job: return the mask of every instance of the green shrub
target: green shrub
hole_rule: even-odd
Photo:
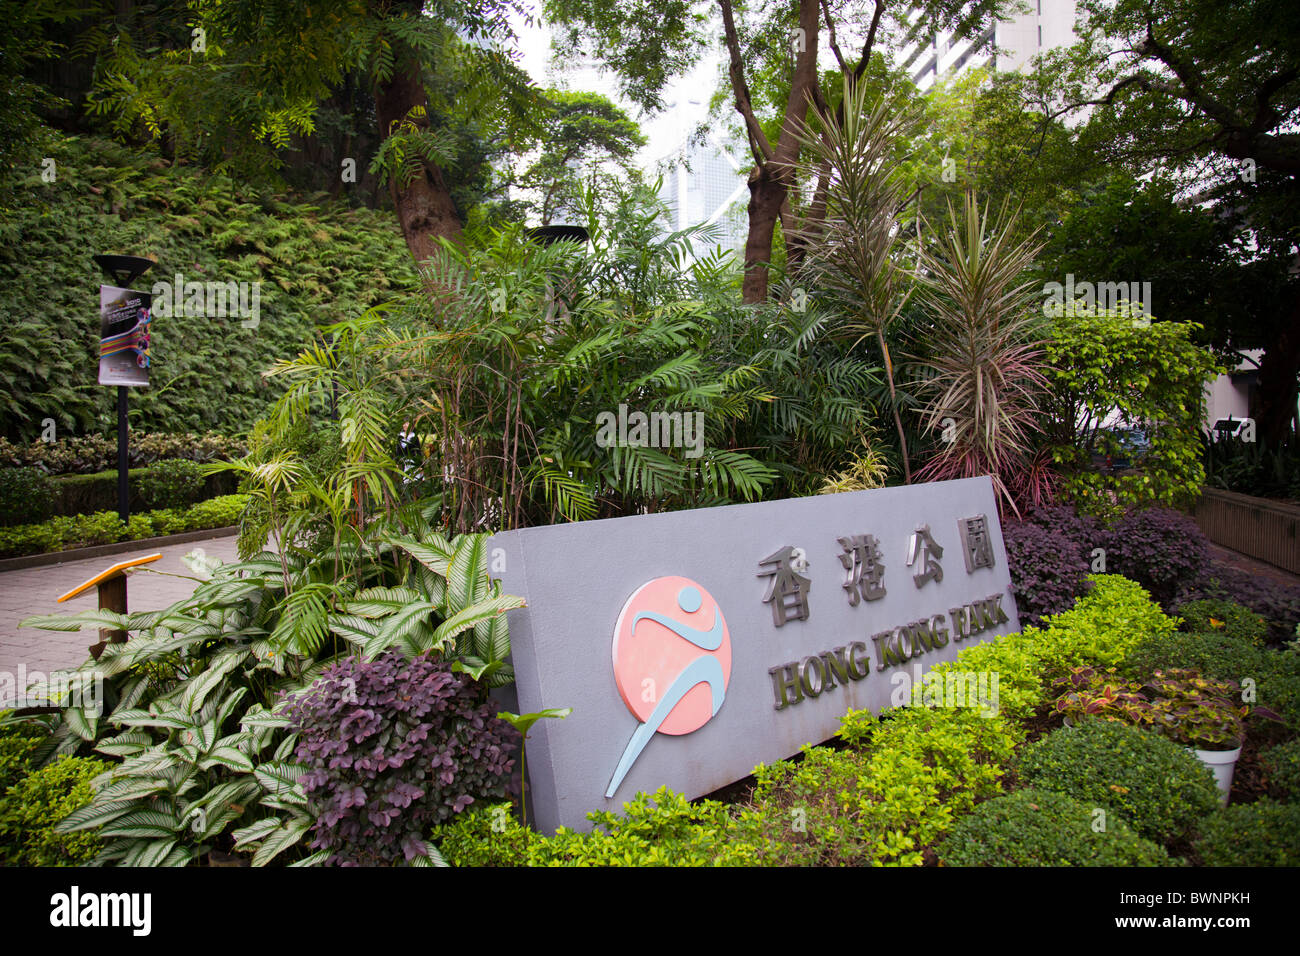
[[[94,832],[56,833],[53,827],[71,812],[90,803],[93,796],[91,781],[110,768],[110,764],[98,759],[63,756],[46,766],[30,773],[14,785],[0,800],[0,865],[23,866],[44,866],[85,865],[98,854],[102,842]]]
[[[1300,803],[1277,803],[1267,799],[1255,803],[1229,806],[1212,815],[1204,825],[1195,847],[1207,866],[1300,866]]]
[[[1285,800],[1300,800],[1300,738],[1295,738],[1289,741],[1262,752],[1260,756],[1261,764],[1268,778],[1271,791],[1280,795]]]
[[[131,516],[129,524],[123,524],[115,512],[100,512],[72,517],[55,517],[44,523],[0,529],[0,557],[55,552],[72,548],[132,540],[191,530],[209,530],[236,525],[249,500],[249,495],[237,494],[222,496],[198,503],[183,511],[168,509]]]
[[[624,815],[597,810],[587,816],[596,825],[588,834],[560,828],[553,837],[544,837],[522,827],[509,804],[485,805],[465,811],[457,820],[440,828],[435,835],[445,861],[455,866],[692,866],[743,865],[759,862],[752,846],[734,842],[732,809],[722,803],[707,800],[693,805],[681,795],[662,787],[654,796],[641,793],[624,806]]]
[[[891,710],[878,722],[866,711],[851,711],[842,720],[840,735],[855,746],[845,751],[805,747],[802,759],[755,768],[757,784],[745,823],[764,860],[782,865],[921,864],[924,849],[948,831],[955,816],[971,808],[977,800],[999,793],[1002,773],[1024,731],[1001,715],[985,716],[979,708],[934,708],[914,706]]]
[[[1048,791],[1027,789],[988,800],[957,822],[950,834],[936,849],[941,866],[1165,866],[1171,863],[1164,848],[1138,835],[1120,819],[1108,818],[1103,831],[1093,830],[1097,818],[1091,806],[1063,794]]]
[[[986,673],[991,686],[992,674],[997,676],[997,710],[1008,722],[1008,728],[1019,731],[1019,723],[1030,717],[1045,698],[1046,689],[1041,675],[1042,668],[1033,634],[1015,634],[963,648],[954,662],[936,665],[932,670],[937,673],[956,672]]]
[[[188,527],[186,511],[177,509],[164,509],[151,512],[150,516],[154,535],[169,535],[184,532]]]
[[[88,475],[107,472],[115,476],[117,461],[117,438],[104,438],[98,435],[60,437],[53,442],[35,441],[28,444],[14,444],[0,437],[0,466],[15,467],[26,465],[38,466],[51,475]],[[131,470],[163,460],[181,458],[199,462],[236,459],[246,454],[246,446],[241,440],[225,437],[217,433],[193,434],[136,433],[130,435],[128,464]]]
[[[141,494],[148,507],[157,509],[184,508],[198,501],[202,496],[206,480],[200,463],[186,459],[169,459],[158,462],[147,469],[140,483]]]
[[[716,801],[688,802],[683,795],[661,788],[652,796],[641,793],[624,805],[624,815],[599,810],[587,815],[596,828],[583,835],[562,827],[551,839],[534,841],[530,849],[530,866],[710,866],[755,864],[753,848],[744,842],[732,843],[730,806]]]
[[[1207,677],[1239,681],[1246,677],[1257,677],[1269,669],[1264,651],[1239,638],[1223,632],[1199,633],[1174,632],[1149,635],[1134,648],[1120,668],[1127,675],[1136,680],[1144,680],[1157,670],[1194,669]]]
[[[18,721],[11,723],[0,723],[0,798],[14,784],[32,769],[35,752],[45,736],[45,731],[36,725],[26,721]],[[0,721],[11,712],[0,712]]]
[[[1171,633],[1175,630],[1175,620],[1167,616],[1139,584],[1116,575],[1092,575],[1093,590],[1082,598],[1068,611],[1045,618],[1046,628],[1025,627],[1024,634],[1033,640],[1035,652],[1042,664],[1044,678],[1050,680],[1068,674],[1072,668],[1091,665],[1107,667],[1121,663],[1139,643],[1150,637]]]
[[[204,530],[234,526],[238,524],[240,517],[247,505],[250,496],[243,494],[235,494],[222,496],[195,504],[184,513],[187,527],[193,530]]]
[[[510,803],[476,803],[464,811],[452,822],[444,825],[435,832],[434,836],[444,860],[452,866],[463,867],[511,867],[528,865],[530,843],[546,839],[519,823],[517,811]]]
[[[1201,820],[1218,806],[1218,793],[1211,773],[1189,750],[1157,734],[1111,721],[1088,720],[1078,726],[1056,730],[1022,750],[1016,769],[1022,782],[1029,787],[1063,793],[1094,806],[1110,808],[1143,836],[1164,844],[1190,834]]]
[[[1176,612],[1185,622],[1185,631],[1204,633],[1221,633],[1244,641],[1254,646],[1263,647],[1268,629],[1267,620],[1235,601],[1206,599],[1187,602],[1177,608]]]
[[[55,495],[51,481],[46,474],[34,467],[0,468],[0,525],[10,525],[43,521],[50,516],[53,510]]]

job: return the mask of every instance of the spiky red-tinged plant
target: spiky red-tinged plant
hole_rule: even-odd
[[[1032,283],[1019,281],[1037,253],[1033,238],[1015,243],[1015,218],[1004,209],[994,222],[968,192],[961,217],[949,206],[949,231],[934,249],[921,249],[917,276],[929,316],[927,357],[918,357],[929,373],[922,387],[930,396],[923,415],[929,428],[943,431],[946,446],[917,473],[917,478],[992,476],[1000,510],[1004,504],[1019,516],[1018,500],[1046,494],[1045,463],[1039,463],[1033,441],[1039,402],[1047,387],[1035,313],[1036,295]]]

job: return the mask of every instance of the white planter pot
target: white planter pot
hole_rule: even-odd
[[[1220,799],[1221,805],[1226,806],[1228,802],[1234,772],[1235,764],[1241,753],[1241,746],[1233,750],[1210,750],[1192,749],[1200,761],[1209,767],[1214,775],[1216,783],[1221,795]]]

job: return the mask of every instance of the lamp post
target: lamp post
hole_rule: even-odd
[[[99,384],[117,385],[118,463],[118,514],[124,523],[129,520],[127,390],[129,386],[148,386],[149,350],[149,325],[151,318],[152,295],[134,292],[128,287],[156,263],[152,260],[135,256],[100,254],[93,258],[108,277],[118,283],[114,286],[100,285],[101,334]]]

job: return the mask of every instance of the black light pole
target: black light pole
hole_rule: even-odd
[[[120,519],[125,523],[129,520],[129,495],[128,476],[129,466],[128,443],[128,412],[127,385],[117,385],[118,462],[118,511]],[[155,264],[153,260],[134,256],[100,254],[93,257],[108,277],[124,288],[129,288],[132,282]]]

